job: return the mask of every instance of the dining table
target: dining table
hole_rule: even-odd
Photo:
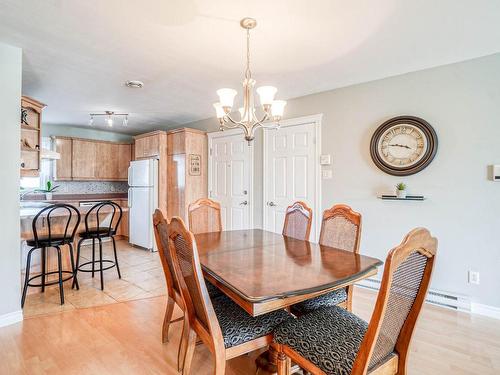
[[[215,285],[248,313],[253,316],[257,316],[280,309],[285,309],[294,304],[340,289],[377,274],[378,268],[383,262],[379,259],[348,251],[286,236],[272,232],[259,229],[249,229],[195,234],[195,239],[200,261],[205,278]],[[257,363],[259,368],[263,368],[268,372],[274,373],[276,356],[270,349],[267,354],[258,358]]]

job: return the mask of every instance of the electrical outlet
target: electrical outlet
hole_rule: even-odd
[[[475,284],[479,285],[480,283],[480,273],[476,271],[473,271],[469,270],[468,275],[468,280],[469,284]]]

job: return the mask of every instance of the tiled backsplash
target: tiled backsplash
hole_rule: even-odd
[[[86,193],[110,193],[121,192],[126,193],[128,189],[128,185],[127,182],[115,182],[93,181],[56,181],[55,184],[61,186],[55,191],[58,193],[79,193],[77,194]]]

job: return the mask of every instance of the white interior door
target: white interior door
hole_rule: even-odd
[[[266,130],[264,136],[264,144],[263,177],[264,193],[263,226],[265,230],[282,233],[286,207],[297,201],[304,201],[313,211],[313,217],[319,214],[317,209],[316,184],[317,175],[316,166],[316,125],[313,121],[297,125],[283,126],[278,130]],[[313,220],[311,231],[311,240],[316,241],[316,220]]]
[[[253,205],[251,192],[252,186],[253,160],[253,145],[249,146],[241,133],[229,132],[209,134],[210,157],[209,164],[209,197],[214,200],[220,203],[221,207],[222,222],[224,230],[233,230],[248,229],[253,225],[252,214],[252,209]]]

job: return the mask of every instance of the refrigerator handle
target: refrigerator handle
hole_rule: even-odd
[[[132,197],[132,193],[133,189],[129,188],[128,191],[128,204],[127,204],[129,208],[132,207],[133,198]]]
[[[128,168],[128,184],[130,187],[131,183],[131,173],[132,169],[130,165]]]

